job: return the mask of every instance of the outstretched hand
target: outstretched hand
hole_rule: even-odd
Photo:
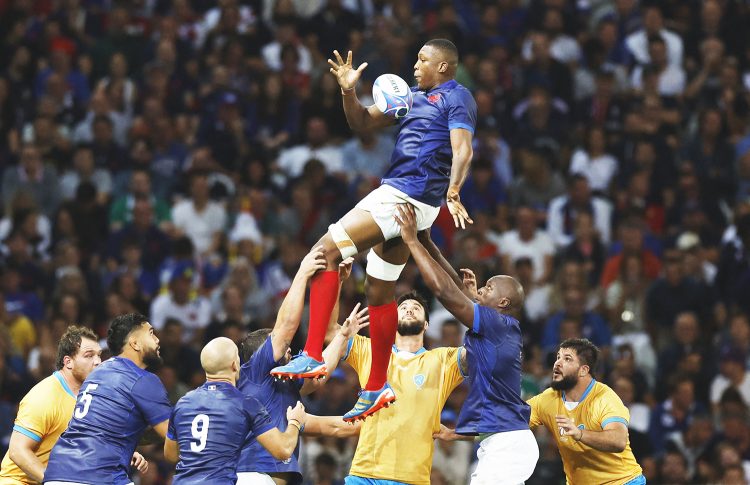
[[[409,204],[398,204],[395,217],[397,223],[401,229],[401,235],[403,242],[407,245],[418,241],[416,215],[413,207]]]
[[[353,68],[352,59],[352,50],[348,51],[347,59],[344,61],[338,51],[334,50],[334,55],[336,58],[336,62],[328,58],[328,62],[331,67],[330,71],[336,78],[342,90],[350,90],[355,88],[363,70],[367,67],[368,63],[364,62],[356,69]]]
[[[467,211],[460,200],[460,195],[458,191],[453,189],[449,189],[446,196],[446,200],[448,209],[453,218],[456,229],[457,228],[465,229],[467,224],[473,224],[473,220],[469,216]]]
[[[317,271],[326,269],[327,263],[325,257],[325,253],[322,245],[314,248],[304,257],[300,265],[299,272],[306,276],[308,278],[312,277]]]
[[[459,271],[461,271],[463,279],[463,283],[464,287],[469,293],[471,295],[472,299],[476,299],[477,295],[477,283],[476,276],[472,270],[467,268],[463,268]]]
[[[342,261],[339,265],[338,269],[339,275],[339,281],[342,282],[349,278],[351,274],[353,265],[354,259],[353,257],[348,257]]]
[[[370,324],[369,320],[368,309],[367,307],[359,311],[361,304],[357,303],[350,314],[344,322],[338,332],[347,340],[357,334],[361,329],[366,327]]]

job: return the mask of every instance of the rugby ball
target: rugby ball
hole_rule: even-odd
[[[383,74],[376,79],[373,85],[373,97],[376,107],[382,112],[387,115],[398,119],[406,116],[412,107],[413,99],[413,94],[408,85],[401,77],[393,74]]]

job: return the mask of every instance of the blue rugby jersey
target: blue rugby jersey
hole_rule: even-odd
[[[270,416],[272,424],[283,432],[287,427],[286,409],[290,406],[294,407],[301,398],[299,391],[305,380],[301,379],[294,381],[276,381],[270,374],[270,370],[284,363],[278,361],[274,361],[271,335],[240,369],[240,379],[237,386],[244,395],[255,397],[266,409]],[[299,443],[295,449],[294,454],[287,460],[282,461],[275,458],[256,440],[252,432],[250,438],[241,451],[237,472],[279,473],[284,472],[296,473],[300,482],[302,478],[301,469],[298,462],[299,450]]]
[[[122,485],[131,483],[128,473],[132,456],[141,437],[146,428],[167,420],[172,412],[166,390],[157,376],[139,367],[128,358],[113,357],[100,365],[90,374],[81,387],[73,414],[68,426],[52,450],[44,478],[44,482],[57,481],[91,484],[106,484]]]
[[[416,87],[410,88],[414,94],[413,105],[408,115],[398,121],[400,126],[389,168],[383,178],[381,183],[389,185],[405,193],[414,199],[435,207],[442,205],[449,184],[452,161],[452,150],[450,140],[450,130],[460,128],[468,130],[473,134],[476,126],[477,112],[476,103],[470,91],[454,80],[450,80],[428,91],[421,91]]]
[[[518,320],[495,310],[475,303],[473,327],[466,333],[464,343],[468,365],[469,376],[466,380],[470,386],[470,390],[461,410],[456,430],[458,434],[474,435],[484,433],[493,433],[529,429],[530,407],[521,397],[521,380],[522,336]]]
[[[232,383],[209,381],[187,394],[178,401],[170,418],[168,437],[178,443],[180,461],[177,465],[173,485],[201,484],[234,485],[237,480],[237,467],[240,451],[248,438],[248,433],[252,432],[252,436],[259,436],[274,428],[268,413],[258,400],[249,396],[244,396]]]

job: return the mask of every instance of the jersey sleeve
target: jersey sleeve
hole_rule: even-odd
[[[601,429],[603,429],[609,424],[613,422],[619,422],[627,426],[630,418],[629,412],[627,408],[622,402],[620,398],[612,390],[608,390],[598,401],[595,408],[595,418]]]
[[[256,399],[250,396],[246,396],[243,400],[243,407],[250,425],[250,429],[256,437],[261,435],[274,428],[275,427],[272,422],[269,414],[264,406]]]
[[[542,415],[542,407],[541,405],[543,398],[541,394],[533,397],[527,401],[531,409],[530,421],[529,422],[529,427],[533,429],[543,424]]]
[[[435,350],[440,356],[443,361],[444,375],[444,379],[442,380],[441,399],[447,397],[463,380],[465,376],[461,372],[460,360],[462,353],[466,351],[461,347],[449,347],[447,348],[440,348]]]
[[[177,436],[175,424],[175,416],[176,406],[172,411],[169,419],[167,435],[166,436],[169,440],[177,441]]]
[[[172,410],[167,394],[166,390],[160,380],[153,373],[145,373],[135,384],[132,390],[132,394],[136,407],[139,409],[147,423],[152,426],[160,423],[170,418]]]
[[[449,130],[460,128],[465,129],[473,134],[475,130],[477,119],[477,106],[473,97],[469,91],[465,89],[454,89],[447,98],[448,120],[448,126]]]
[[[20,403],[16,419],[14,423],[13,430],[26,436],[39,443],[47,434],[52,420],[50,415],[53,411],[54,407],[49,405],[49,400],[50,396],[43,392],[40,387],[36,387],[27,394]]]
[[[367,354],[371,351],[369,339],[362,336],[357,335],[350,339],[349,341],[345,357],[345,361],[349,363],[358,375],[361,372],[363,365],[367,360]]]

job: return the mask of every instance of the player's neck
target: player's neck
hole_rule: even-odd
[[[396,348],[400,351],[405,351],[415,353],[424,346],[424,339],[423,334],[418,335],[404,336],[398,334],[396,335],[395,344]]]
[[[575,402],[579,402],[592,380],[592,376],[588,375],[580,379],[574,388],[570,390],[565,392],[566,401]]]
[[[444,77],[438,77],[436,80],[435,84],[426,89],[426,91],[430,91],[449,81],[453,79],[453,77],[446,76]]]
[[[71,370],[64,368],[59,371],[65,382],[73,394],[77,396],[79,392],[82,383],[77,380],[73,375]]]
[[[140,354],[131,348],[127,347],[129,348],[124,349],[118,357],[128,359],[135,363],[139,368],[144,369],[147,367]]]
[[[236,383],[235,379],[229,377],[221,376],[206,376],[206,381],[209,382],[221,382],[228,383],[236,387]]]

